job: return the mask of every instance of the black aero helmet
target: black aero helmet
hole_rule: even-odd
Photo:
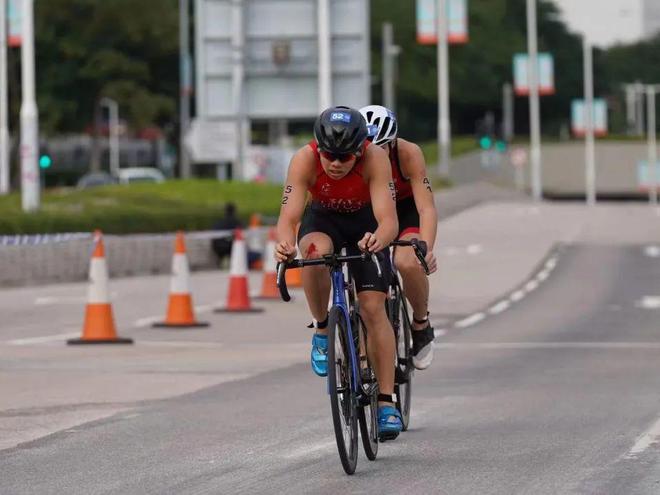
[[[337,106],[324,110],[317,119],[314,126],[314,136],[318,144],[318,150],[340,155],[359,152],[364,144],[368,133],[365,119],[358,110],[343,106]]]

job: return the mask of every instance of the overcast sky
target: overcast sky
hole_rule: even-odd
[[[630,42],[637,41],[643,34],[643,0],[553,0],[562,11],[564,19],[572,31],[587,34],[592,43],[601,46],[606,46],[619,42]]]

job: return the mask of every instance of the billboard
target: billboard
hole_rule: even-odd
[[[436,16],[438,0],[417,0],[416,7],[417,42],[421,44],[437,44],[437,23]],[[467,0],[446,0],[448,21],[448,42],[451,44],[460,44],[468,42],[468,13]]]
[[[317,20],[317,0],[196,0],[195,34],[196,38],[195,68],[196,112],[198,118],[206,120],[235,118],[234,92],[239,76],[243,82],[243,108],[248,119],[281,120],[316,118],[319,108],[319,54]],[[369,0],[330,0],[331,64],[332,68],[331,103],[359,107],[371,103]],[[233,18],[236,4],[242,7],[242,50],[236,47]]]
[[[593,116],[592,120],[594,129],[595,136],[601,137],[607,135],[608,129],[608,115],[607,102],[603,99],[595,98],[593,102]],[[573,134],[578,137],[583,137],[586,131],[585,116],[585,102],[581,99],[574,99],[571,105],[571,129]]]
[[[553,56],[549,53],[538,53],[538,72],[539,94],[543,96],[555,94],[554,77],[554,67]],[[525,96],[529,95],[529,73],[528,75],[529,59],[527,53],[519,53],[514,55],[513,63],[514,83],[514,88],[516,96]]]
[[[21,0],[8,0],[8,45],[11,47],[19,47],[21,44]]]

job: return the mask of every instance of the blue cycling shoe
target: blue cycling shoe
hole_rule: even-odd
[[[379,437],[379,441],[393,440],[398,437],[403,428],[402,418],[399,411],[393,406],[379,406],[378,409]]]
[[[323,377],[327,376],[328,364],[327,352],[328,350],[328,340],[327,335],[325,335],[314,333],[312,340],[311,361],[311,365],[313,370],[316,375]]]

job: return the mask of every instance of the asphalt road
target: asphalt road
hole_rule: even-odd
[[[641,245],[603,246],[578,244],[562,248],[536,287],[505,294],[496,311],[484,311],[482,321],[448,328],[439,339],[433,367],[416,375],[411,429],[396,441],[381,445],[378,461],[371,463],[361,456],[355,477],[345,476],[336,453],[324,381],[313,376],[307,364],[299,364],[170,399],[146,402],[138,407],[0,452],[0,494],[84,493],[89,494],[334,493],[559,494],[656,494],[660,492],[660,449],[654,444],[660,427],[660,323],[654,294],[659,294],[660,264],[658,257],[648,256]]]

